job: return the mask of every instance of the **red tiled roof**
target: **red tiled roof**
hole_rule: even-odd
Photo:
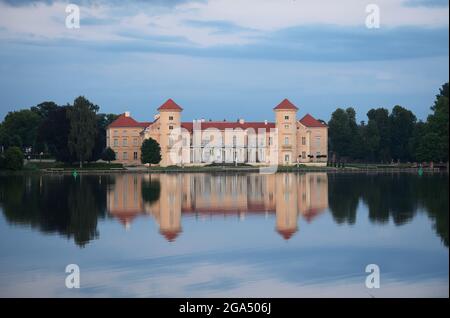
[[[250,128],[254,129],[257,134],[259,128],[269,130],[276,127],[274,123],[256,122],[247,122],[242,124],[238,122],[212,122],[206,121],[201,123],[201,130],[205,130],[209,128],[215,128],[220,130],[231,129],[241,128],[243,130]],[[191,132],[193,131],[193,122],[182,122],[181,127]]]
[[[309,114],[306,114],[301,120],[300,118],[300,123],[307,127],[327,127],[326,125],[321,122],[317,120]]]
[[[171,99],[168,99],[167,101],[160,106],[157,110],[177,110],[182,111],[183,109]]]
[[[109,125],[108,124],[108,128],[121,127],[139,127],[144,128],[150,125],[152,123],[146,122],[138,122],[131,117],[129,116],[125,116],[125,114],[121,114],[118,118]]]
[[[298,108],[292,103],[287,99],[284,99],[283,101],[274,108],[274,110],[298,110]]]

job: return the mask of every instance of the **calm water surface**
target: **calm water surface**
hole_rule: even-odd
[[[449,297],[448,231],[449,227],[448,174],[417,175],[411,174],[364,174],[289,173],[270,175],[248,174],[132,174],[65,176],[0,176],[0,296],[63,297],[247,297],[412,297]],[[79,265],[81,272],[81,289],[65,288],[65,266],[73,263]],[[369,264],[377,264],[382,272],[380,289],[367,289],[365,267]]]

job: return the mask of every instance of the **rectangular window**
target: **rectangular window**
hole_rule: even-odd
[[[118,134],[118,130],[114,130],[114,136],[117,136]]]
[[[321,141],[321,140],[320,136],[317,136],[316,139],[316,147],[320,147]]]
[[[284,118],[285,120],[289,120],[289,116],[286,115]]]
[[[128,139],[124,138],[122,144],[123,146],[127,146],[127,140]]]
[[[306,159],[306,153],[304,150],[302,153],[302,158],[305,159]]]
[[[173,126],[169,126],[169,130],[173,130]]]
[[[290,159],[289,161],[289,156],[287,153],[285,156],[285,162],[288,163],[289,163]]]
[[[285,137],[284,142],[285,145],[289,145],[289,137]]]
[[[169,120],[172,121],[173,121],[173,116],[169,116]]]
[[[302,137],[302,145],[306,145],[306,137]]]
[[[136,160],[138,159],[138,154],[139,153],[135,152],[133,154],[133,159]]]
[[[285,129],[289,129],[289,125],[285,125],[284,127]]]
[[[123,152],[123,160],[128,160],[128,156],[127,152]]]
[[[117,147],[118,145],[118,139],[114,139],[114,146]]]
[[[133,145],[136,146],[138,145],[138,140],[139,139],[135,138],[133,140]]]

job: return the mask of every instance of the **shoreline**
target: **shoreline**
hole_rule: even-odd
[[[146,174],[175,173],[255,173],[268,174],[264,172],[260,172],[260,167],[201,167],[167,168],[161,168],[141,168],[105,169],[66,169],[62,170],[54,169],[23,170],[17,171],[12,171],[4,170],[0,171],[0,175],[25,175],[29,174],[48,175],[72,175],[75,170],[77,175],[102,174],[127,174],[131,173]],[[346,174],[356,173],[419,173],[419,168],[405,167],[385,167],[381,168],[373,167],[368,168],[358,167],[346,167],[342,168],[330,167],[279,167],[275,173],[295,173],[322,172],[335,174],[340,173],[348,173]],[[448,173],[448,169],[430,168],[423,168],[423,173]]]

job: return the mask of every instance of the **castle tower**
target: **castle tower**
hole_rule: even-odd
[[[162,158],[160,164],[162,166],[167,166],[172,165],[177,163],[172,161],[169,154],[173,144],[178,141],[169,138],[173,130],[180,131],[181,123],[181,116],[182,108],[171,99],[169,99],[158,108],[160,115],[159,119],[160,123],[160,138],[161,156]]]
[[[295,164],[297,161],[297,145],[296,134],[297,126],[296,117],[298,108],[287,99],[284,99],[281,103],[274,108],[275,114],[275,125],[277,129],[278,133],[278,164],[285,165]]]

